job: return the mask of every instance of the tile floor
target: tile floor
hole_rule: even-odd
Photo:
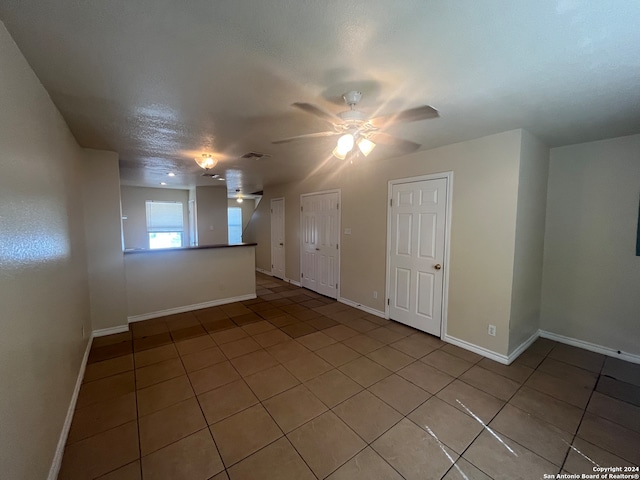
[[[592,473],[593,466],[628,466],[640,464],[640,366],[539,338],[512,366],[504,366],[397,323],[382,319],[267,276],[257,275],[257,299],[131,324],[131,331],[94,340],[60,472],[59,479],[158,480],[330,479],[335,480],[418,479],[539,479],[548,473]]]

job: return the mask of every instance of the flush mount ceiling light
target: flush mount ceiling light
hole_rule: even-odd
[[[218,161],[213,158],[211,154],[202,154],[202,157],[197,157],[194,159],[198,165],[202,168],[206,170],[213,168],[217,165]]]
[[[170,172],[166,175],[170,177],[175,177],[175,173],[171,172]]]

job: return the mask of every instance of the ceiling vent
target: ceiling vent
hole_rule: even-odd
[[[215,178],[213,179],[221,177],[220,176],[219,174],[206,171],[200,175],[204,177]]]
[[[272,156],[273,155],[257,152],[255,152],[251,151],[241,156],[241,158],[248,159],[255,159],[268,158]]]

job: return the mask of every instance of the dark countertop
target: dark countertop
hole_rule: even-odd
[[[182,251],[197,250],[208,249],[231,248],[235,247],[256,246],[258,243],[240,243],[236,244],[224,244],[204,245],[192,247],[178,247],[174,248],[152,249],[134,249],[124,250],[124,254],[152,253]]]

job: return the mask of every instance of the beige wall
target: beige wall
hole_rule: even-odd
[[[123,186],[121,187],[122,209],[122,213],[127,219],[122,221],[123,228],[124,244],[126,249],[149,249],[146,219],[146,201],[170,201],[181,202],[183,205],[184,225],[183,246],[189,246],[188,210],[189,190]]]
[[[630,136],[552,149],[549,174],[542,299],[542,314],[541,329],[640,356],[640,257],[635,256],[635,249],[640,191],[640,135]]]
[[[230,298],[255,294],[255,249],[249,245],[236,247],[148,252],[132,252],[125,254],[126,282],[128,305],[128,316],[133,317]]]
[[[85,233],[87,248],[91,318],[92,330],[98,330],[127,325],[126,302],[121,222],[120,187],[118,155],[112,152],[85,149],[83,189],[83,198]]]
[[[82,204],[82,176],[84,155],[53,103],[2,24],[0,23],[0,175],[0,399],[0,476],[9,479],[45,479],[51,465],[90,334],[89,302]]]
[[[526,131],[522,131],[522,138],[519,175],[513,284],[509,338],[509,354],[516,349],[539,330],[544,238],[548,171],[549,165],[549,148]]]
[[[351,228],[352,235],[341,235],[341,297],[384,312],[385,291],[387,198],[388,180],[448,171],[454,171],[451,240],[451,256],[447,334],[504,355],[508,352],[511,300],[514,260],[521,131],[517,130],[387,160],[350,166],[335,162],[343,167],[330,176],[315,176],[296,184],[282,185],[265,189],[265,194],[246,231],[246,241],[257,241],[257,267],[270,271],[270,224],[269,207],[271,198],[285,197],[286,235],[286,276],[299,281],[299,254],[300,194],[340,187],[342,194],[342,229]],[[497,337],[487,336],[487,324],[497,325]],[[378,299],[373,298],[373,290],[380,293]]]
[[[228,208],[235,207],[240,207],[242,210],[242,223],[243,237],[244,235],[244,231],[252,217],[255,209],[255,203],[256,203],[254,199],[244,199],[242,203],[238,203],[235,199],[228,199]]]
[[[227,207],[228,203],[227,190],[225,186],[220,187],[206,186],[206,187],[196,187],[197,217],[198,239],[198,245],[209,245],[224,244],[228,243]]]

